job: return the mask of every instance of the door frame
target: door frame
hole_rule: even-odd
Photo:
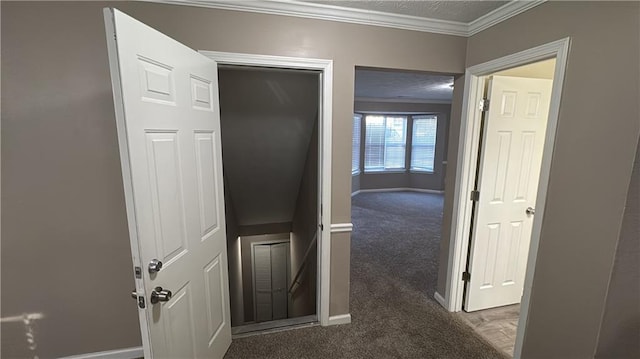
[[[444,298],[438,293],[434,294],[436,298],[448,311],[457,312],[462,310],[464,287],[465,283],[462,279],[462,273],[465,269],[468,257],[469,241],[469,234],[471,230],[471,215],[473,204],[470,197],[476,175],[482,113],[478,105],[482,99],[485,85],[488,75],[503,70],[551,58],[556,58],[550,105],[536,203],[536,214],[533,221],[530,245],[514,353],[515,358],[520,358],[525,328],[527,323],[531,290],[545,209],[550,172],[561,99],[561,95],[570,45],[570,37],[562,39],[470,67],[466,69],[458,152],[453,204],[446,284],[446,294]]]
[[[333,60],[265,55],[199,50],[200,53],[214,60],[221,65],[232,65],[320,71],[320,89],[321,103],[319,109],[319,153],[318,220],[320,234],[318,238],[318,282],[316,308],[318,320],[322,326],[330,325],[329,316],[330,294],[331,214],[332,136],[332,116]]]

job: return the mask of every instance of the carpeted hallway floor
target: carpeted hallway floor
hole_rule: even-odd
[[[352,219],[354,226],[351,242],[351,324],[328,327],[314,327],[256,336],[234,340],[225,358],[473,358],[505,358],[458,319],[443,309],[433,299],[437,277],[440,226],[442,219],[442,195],[410,192],[382,193],[361,193],[352,199]]]

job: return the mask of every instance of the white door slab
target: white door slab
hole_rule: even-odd
[[[468,283],[464,310],[471,311],[519,303],[523,292],[529,244],[531,237],[533,218],[539,178],[549,109],[552,84],[551,80],[493,76],[488,87],[489,110],[486,115],[478,182],[479,198],[476,206],[469,262],[470,279]]]
[[[105,16],[125,191],[134,264],[142,269],[142,276],[136,279],[137,294],[145,298],[145,308],[139,308],[145,356],[157,358],[222,358],[231,342],[229,296],[222,171],[217,72],[217,63],[117,10],[105,9]],[[158,286],[173,294],[165,301],[152,302],[151,297]],[[151,274],[148,265],[154,258],[162,262],[161,270]]]

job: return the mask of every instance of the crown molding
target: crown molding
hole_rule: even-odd
[[[507,19],[541,4],[547,0],[514,0],[491,12],[469,23],[426,18],[414,16],[343,7],[290,0],[248,0],[244,1],[232,0],[142,0],[149,2],[176,5],[183,5],[237,11],[298,17],[384,27],[457,36],[468,37]]]
[[[467,36],[472,36],[488,28],[537,6],[547,1],[548,0],[515,0],[509,2],[502,6],[467,24],[468,28],[468,32]]]

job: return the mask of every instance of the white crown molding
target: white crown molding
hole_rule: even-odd
[[[467,36],[471,36],[499,23],[539,5],[540,5],[548,0],[515,0],[509,2],[502,6],[467,24],[468,28],[467,31]]]
[[[392,28],[466,37],[473,35],[498,23],[543,3],[548,0],[514,0],[491,12],[473,21],[468,23],[435,19],[352,8],[341,7],[332,5],[310,3],[292,0],[249,0],[245,1],[231,0],[142,0],[149,2],[177,5],[184,5],[238,11],[299,17]]]

